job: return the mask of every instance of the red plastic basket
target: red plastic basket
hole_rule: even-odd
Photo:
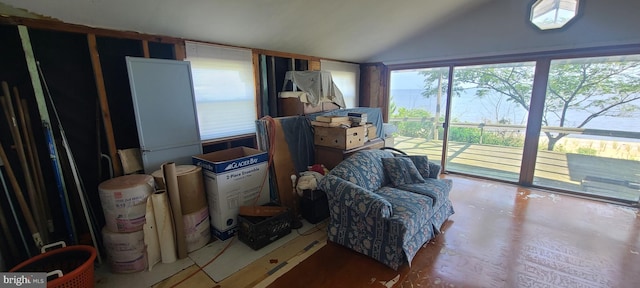
[[[78,287],[94,287],[94,263],[96,256],[96,251],[94,247],[85,245],[66,246],[63,242],[57,242],[43,247],[43,253],[37,256],[31,258],[19,264],[8,272],[45,272],[52,276],[56,274],[60,277],[47,281],[47,287],[61,287],[65,288]],[[62,245],[62,248],[57,249],[46,252],[45,249],[57,245]]]

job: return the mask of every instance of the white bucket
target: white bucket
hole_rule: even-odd
[[[154,180],[152,176],[139,174],[118,177],[102,182],[99,186],[99,195],[104,213],[106,226],[111,232],[129,232],[142,230],[145,221],[146,203],[146,198],[154,192]]]
[[[138,231],[127,233],[120,233],[112,232],[105,227],[102,231],[104,245],[108,256],[108,260],[112,272],[117,273],[129,273],[141,271],[147,268],[147,258],[144,240],[144,231]]]

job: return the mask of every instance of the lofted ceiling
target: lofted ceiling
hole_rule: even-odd
[[[1,3],[66,22],[94,27],[161,35],[245,47],[300,54],[331,59],[363,63],[403,42],[436,25],[493,0],[405,0],[401,1],[375,0],[192,0],[184,1],[164,0],[0,0]]]

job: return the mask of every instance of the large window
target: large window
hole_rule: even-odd
[[[481,176],[515,182],[519,180],[524,143],[524,139],[532,90],[535,67],[535,63],[531,62],[455,67],[453,77],[454,91],[451,103],[451,113],[448,138],[448,150],[447,165],[449,170],[464,173],[471,173]]]
[[[334,82],[343,94],[344,101],[348,109],[359,106],[358,103],[358,93],[359,87],[360,69],[358,64],[352,64],[348,63],[324,60],[321,60],[321,70],[330,71]]]
[[[548,83],[544,105],[538,155],[533,183],[537,185],[572,190],[587,194],[635,202],[639,201],[640,193],[640,55],[551,60]]]
[[[191,62],[193,81],[198,117],[201,139],[206,140],[239,135],[250,133],[255,133],[256,108],[255,85],[252,60],[252,52],[247,49],[234,48],[190,42],[186,42],[186,49],[187,60]]]
[[[449,67],[439,67],[435,68],[391,71],[390,100],[388,114],[389,123],[395,133],[392,141],[387,140],[387,144],[393,142],[394,147],[410,154],[425,154],[432,160],[438,162],[442,155],[443,145],[443,136],[444,108],[447,102],[448,75]]]
[[[444,170],[546,188],[619,202],[640,203],[640,92],[640,56],[637,48],[603,50],[599,55],[593,51],[580,51],[549,53],[539,56],[508,57],[454,62],[439,62],[429,69],[404,65],[402,69],[391,67],[389,121],[398,126],[396,133],[396,147],[418,154],[437,155],[434,151],[440,147],[447,152],[440,157]],[[433,100],[446,98],[445,116],[433,117]],[[446,75],[451,75],[450,89],[444,89]],[[431,126],[444,120],[444,130],[436,132],[440,125]],[[403,89],[410,78],[408,89]],[[441,93],[447,97],[437,97]]]

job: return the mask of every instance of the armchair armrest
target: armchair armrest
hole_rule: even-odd
[[[343,179],[332,175],[326,175],[320,182],[318,187],[326,193],[328,197],[339,203],[342,203],[354,211],[367,217],[374,217],[389,218],[392,214],[392,206],[386,199],[349,181]]]
[[[440,165],[435,163],[435,162],[430,161],[428,162],[429,168],[429,178],[437,179],[440,173],[441,167]]]

